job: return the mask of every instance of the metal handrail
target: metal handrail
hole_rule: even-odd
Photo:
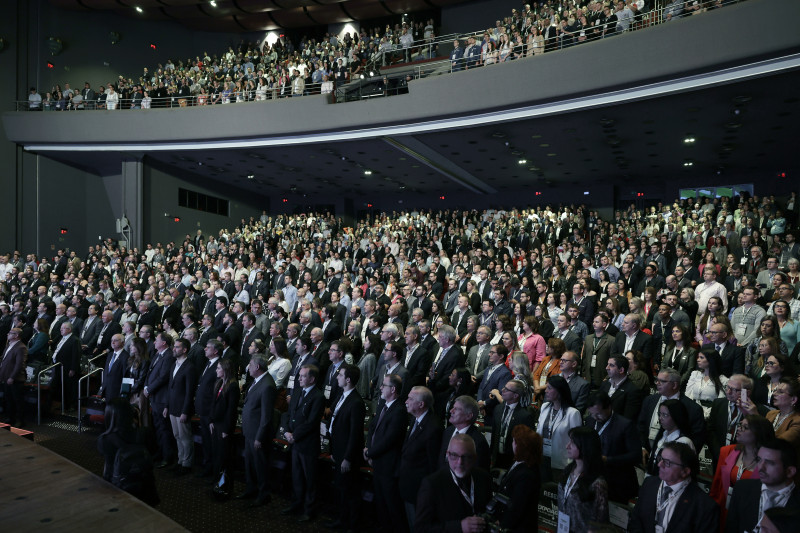
[[[81,397],[80,393],[81,381],[86,380],[86,397],[90,396],[89,395],[89,383],[88,378],[97,372],[102,372],[101,377],[101,386],[102,386],[104,375],[104,367],[98,367],[85,375],[78,380],[78,401],[77,405],[78,421],[77,429],[78,433],[81,433],[82,429],[81,402]],[[91,361],[101,356],[99,356],[92,359]]]
[[[37,425],[41,425],[41,375],[45,372],[59,366],[62,367],[61,372],[61,404],[62,416],[65,412],[64,405],[64,376],[62,363],[56,361],[56,363],[41,370],[37,375]]]

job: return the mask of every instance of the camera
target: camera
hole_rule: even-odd
[[[499,521],[509,504],[509,497],[506,495],[498,492],[494,494],[493,498],[487,503],[485,512],[480,515],[485,520],[487,530],[491,533],[505,533],[511,530],[503,528],[499,526]]]

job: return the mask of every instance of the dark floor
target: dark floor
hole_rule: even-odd
[[[280,511],[289,503],[286,497],[289,487],[277,488],[270,505],[254,509],[248,508],[246,502],[237,501],[217,502],[211,496],[211,485],[209,480],[188,475],[177,477],[168,471],[156,469],[156,479],[161,503],[155,508],[192,532],[219,531],[235,530],[239,533],[264,531],[266,527],[273,531],[289,533],[327,531],[321,524],[333,517],[333,491],[323,485],[319,491],[319,512],[311,524],[298,525],[293,517],[280,516]],[[65,416],[56,416],[42,420],[40,427],[33,422],[25,428],[34,432],[36,442],[97,475],[102,475],[103,460],[96,447],[96,439],[100,432],[99,428],[91,426],[77,433],[77,418]],[[244,490],[243,473],[237,472],[234,494]],[[369,520],[366,516],[362,518],[366,524]],[[368,530],[377,531],[373,528],[364,528]]]

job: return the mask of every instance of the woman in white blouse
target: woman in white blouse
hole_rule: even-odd
[[[721,356],[713,349],[705,348],[697,356],[697,369],[690,374],[684,394],[702,406],[707,419],[710,414],[711,404],[715,399],[725,397],[725,387],[729,379],[721,374]]]
[[[272,339],[269,345],[269,349],[271,356],[268,367],[268,372],[275,382],[276,386],[279,390],[285,388],[292,366],[289,356],[285,338],[279,336]]]
[[[543,436],[544,444],[543,448],[542,481],[561,481],[561,474],[567,463],[566,447],[569,441],[569,432],[573,427],[582,426],[581,416],[578,410],[574,408],[571,393],[567,382],[561,375],[554,375],[548,378],[544,396],[545,402],[541,409],[536,432]]]
[[[646,475],[659,475],[658,465],[664,445],[676,441],[686,444],[695,450],[694,446],[690,438],[691,428],[688,411],[679,399],[664,400],[659,406],[659,421],[661,428],[655,438],[653,447],[646,459]]]

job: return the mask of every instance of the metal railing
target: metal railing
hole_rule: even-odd
[[[37,425],[41,425],[41,377],[43,373],[48,371],[57,367],[61,367],[61,406],[62,416],[65,412],[65,407],[64,403],[65,397],[63,367],[62,363],[58,362],[39,371],[37,375]],[[52,378],[50,382],[52,385]]]
[[[89,378],[94,374],[101,371],[101,387],[104,379],[104,367],[98,367],[89,372],[78,380],[78,399],[77,408],[78,422],[77,429],[78,433],[82,433],[82,424],[83,418],[81,409],[82,405],[81,386],[81,381],[86,381],[86,393],[85,397],[89,398]],[[104,353],[88,360],[91,365],[95,360],[108,354]]]

